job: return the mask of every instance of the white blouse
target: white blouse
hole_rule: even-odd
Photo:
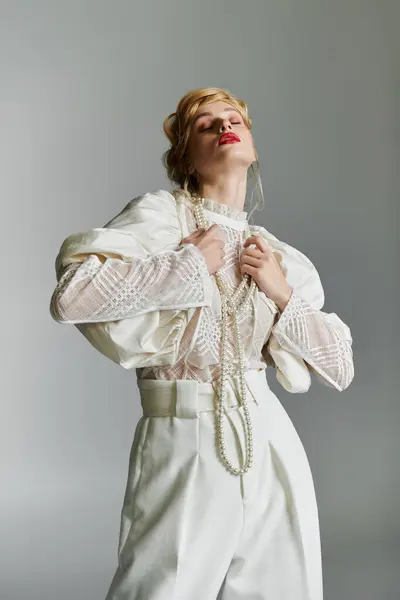
[[[97,350],[126,369],[135,368],[138,379],[193,379],[203,382],[213,381],[220,376],[221,302],[218,288],[199,249],[192,244],[180,244],[196,227],[192,202],[181,193],[158,190],[134,198],[112,219],[102,227],[69,236],[63,241],[56,260],[57,284],[50,300],[50,314],[56,322],[73,324]],[[263,227],[248,224],[250,231],[260,233],[275,254],[288,282],[294,288],[291,298],[282,312],[272,312],[263,292],[258,289],[249,309],[240,316],[239,321],[243,340],[246,369],[274,367],[278,381],[288,392],[305,392],[310,388],[312,372],[325,385],[341,391],[348,387],[354,376],[351,332],[348,326],[334,313],[323,313],[324,291],[316,268],[303,253],[275,237]],[[243,250],[247,213],[207,198],[205,202],[205,215],[210,224],[218,223],[226,236],[225,254],[226,260],[220,271],[232,291],[240,284],[240,255]],[[238,372],[234,327],[229,326],[230,336],[228,343],[228,361],[231,375]]]

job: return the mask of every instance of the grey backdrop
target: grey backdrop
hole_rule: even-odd
[[[73,326],[57,325],[47,311],[55,280],[54,261],[61,242],[68,234],[104,224],[137,194],[168,186],[160,158],[167,144],[160,125],[186,91],[205,85],[225,87],[249,103],[261,165],[266,201],[264,213],[255,213],[256,221],[310,256],[319,269],[326,292],[325,310],[337,312],[353,330],[356,377],[350,388],[341,394],[314,382],[308,395],[290,395],[268,377],[300,433],[313,470],[320,511],[326,600],[398,598],[399,520],[399,414],[397,396],[398,283],[396,213],[399,190],[399,44],[396,37],[400,13],[398,2],[365,0],[200,1],[135,2],[12,0],[0,3],[1,140],[0,163],[2,278],[1,476],[0,597],[4,600],[102,600],[115,570],[118,529],[133,431],[140,413],[135,373],[124,370],[97,353]]]

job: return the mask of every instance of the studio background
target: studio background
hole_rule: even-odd
[[[185,92],[201,86],[222,86],[249,103],[265,194],[265,209],[252,215],[255,221],[309,256],[319,270],[326,295],[324,310],[337,313],[351,328],[354,339],[355,380],[342,394],[314,382],[308,394],[291,395],[276,383],[273,370],[266,371],[269,382],[290,415],[305,445],[313,473],[320,514],[324,575],[325,600],[384,600],[398,597],[397,569],[400,552],[399,485],[398,332],[398,277],[399,125],[399,3],[382,0],[310,0],[190,2],[181,0],[138,2],[12,0],[0,3],[0,164],[2,285],[1,476],[0,597],[4,600],[98,600],[104,598],[116,566],[118,529],[133,434],[141,410],[134,371],[125,371],[95,351],[74,326],[56,324],[49,315],[49,301],[56,282],[54,263],[60,244],[68,234],[103,225],[138,194],[169,186],[160,158],[167,145],[161,124]]]

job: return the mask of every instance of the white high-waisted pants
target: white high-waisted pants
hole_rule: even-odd
[[[143,414],[137,425],[129,461],[128,477],[122,510],[118,552],[118,565],[105,600],[322,600],[322,573],[318,513],[311,471],[302,443],[286,411],[268,385],[264,370],[246,371],[247,397],[253,428],[254,464],[243,476],[232,475],[221,462],[215,443],[216,384],[185,380],[138,380]],[[228,458],[236,465],[243,465],[244,429],[244,414],[239,402],[239,377],[229,377],[227,388],[228,413],[224,426]]]

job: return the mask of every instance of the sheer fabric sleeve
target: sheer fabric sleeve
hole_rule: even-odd
[[[349,386],[354,376],[354,369],[352,347],[352,337],[349,327],[340,319],[336,313],[328,313],[316,309],[302,298],[294,288],[290,299],[273,329],[273,333],[281,348],[298,356],[306,361],[309,369],[323,385],[342,391]]]
[[[183,309],[211,304],[212,286],[206,262],[198,248],[192,244],[185,244],[181,249],[175,249],[181,241],[180,229],[175,207],[165,204],[165,199],[152,195],[146,195],[135,200],[127,213],[133,221],[125,223],[120,218],[113,221],[106,232],[100,228],[68,238],[63,242],[57,264],[58,283],[51,297],[50,312],[53,319],[60,323],[72,324],[107,321],[132,317],[158,310]],[[112,238],[119,239],[123,233],[122,240],[129,245],[129,257],[125,256],[120,242],[112,248]],[[160,250],[160,246],[172,248]]]
[[[57,284],[50,301],[50,314],[57,322],[73,324],[99,352],[125,368],[171,365],[176,361],[182,336],[197,307],[210,305],[212,301],[212,283],[203,254],[192,244],[185,244],[179,248],[182,237],[174,196],[163,190],[136,197],[115,217],[103,227],[72,235],[64,240],[56,260]]]
[[[342,392],[349,386],[354,377],[354,368],[352,346],[352,337],[350,329],[339,317],[336,313],[329,313],[322,311],[325,301],[324,291],[317,269],[307,256],[286,243],[279,240],[264,228],[260,228],[260,232],[276,254],[286,278],[293,289],[290,299],[282,312],[278,313],[277,318],[262,352],[265,359],[275,367],[277,380],[288,391],[293,393],[306,392],[311,384],[311,374],[315,375],[318,381],[326,386]]]

